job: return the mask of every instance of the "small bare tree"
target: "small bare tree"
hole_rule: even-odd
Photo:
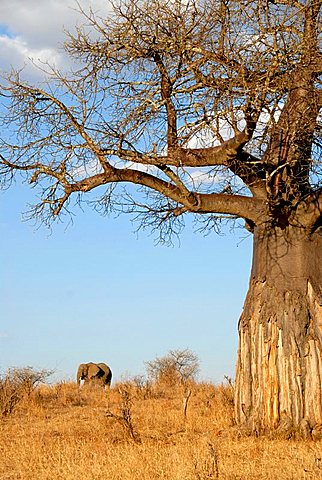
[[[106,417],[113,419],[119,423],[123,428],[128,438],[136,443],[141,443],[140,435],[136,431],[134,427],[132,415],[132,406],[133,404],[131,395],[130,390],[126,384],[122,384],[118,390],[120,397],[119,413],[115,413],[110,410],[106,412]]]
[[[187,348],[182,350],[179,349],[175,350],[170,350],[169,353],[162,357],[158,357],[154,360],[145,362],[148,375],[151,379],[158,382],[162,381],[169,384],[178,383],[183,384],[196,379],[196,377],[199,371],[199,360],[196,354]]]
[[[17,367],[8,369],[7,373],[0,378],[0,414],[4,416],[11,414],[15,409],[17,405],[26,395],[28,398],[39,383],[45,383],[50,376],[54,373],[54,371],[45,369],[37,370],[32,367],[26,367],[20,368]]]

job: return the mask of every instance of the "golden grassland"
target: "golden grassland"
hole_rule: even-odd
[[[154,479],[182,480],[231,479],[322,479],[322,442],[305,440],[243,436],[234,425],[231,386],[194,383],[188,387],[155,385],[151,387],[137,385],[133,382],[124,382],[116,385],[107,393],[100,388],[78,388],[74,383],[63,383],[51,386],[46,385],[40,386],[23,398],[14,411],[0,418],[0,480],[149,480]]]

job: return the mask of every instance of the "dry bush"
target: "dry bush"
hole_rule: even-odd
[[[120,397],[118,412],[116,413],[109,409],[106,413],[107,417],[116,421],[122,426],[124,430],[127,437],[131,440],[137,443],[141,442],[140,436],[135,429],[133,422],[132,410],[133,404],[133,399],[131,393],[131,385],[124,384],[118,388],[118,392]]]
[[[196,379],[199,369],[199,360],[196,354],[187,348],[182,350],[179,349],[175,350],[170,350],[164,357],[158,357],[154,360],[145,362],[148,376],[152,381],[166,386],[167,385],[171,387],[180,383],[186,383],[190,381],[194,381]]]
[[[21,368],[10,368],[0,379],[0,413],[3,417],[13,413],[19,405],[27,398],[28,402],[29,402],[32,393],[39,384],[46,382],[48,378],[55,372],[53,371],[44,369],[40,370],[36,370],[32,367],[25,367]]]
[[[15,384],[9,381],[9,380],[5,378],[0,380],[0,411],[1,415],[5,416],[10,414],[15,410],[16,406],[21,399],[21,393]]]

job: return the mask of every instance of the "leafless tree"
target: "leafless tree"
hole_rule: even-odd
[[[235,390],[236,420],[256,431],[278,428],[285,416],[294,429],[322,424],[322,339],[321,286],[322,244],[321,135],[321,0],[208,0],[123,0],[112,5],[109,18],[101,18],[92,11],[83,12],[85,25],[75,35],[69,34],[65,47],[78,66],[68,74],[50,69],[48,84],[32,85],[22,80],[23,73],[13,72],[2,82],[3,99],[1,173],[2,185],[7,187],[16,174],[21,174],[40,190],[41,200],[28,215],[48,223],[72,210],[74,200],[92,202],[103,214],[114,210],[131,213],[142,221],[141,225],[160,232],[160,239],[166,242],[184,226],[185,213],[201,219],[201,228],[217,229],[223,220],[241,218],[254,237],[254,255],[249,290],[239,324],[239,342]]]
[[[169,383],[175,382],[184,383],[195,380],[199,370],[199,360],[197,355],[186,347],[185,349],[170,350],[167,354],[162,357],[158,357],[153,360],[145,362],[147,370],[148,376],[150,378],[154,381],[165,381]]]
[[[8,369],[5,375],[0,375],[0,415],[6,416],[13,413],[19,402],[25,397],[30,397],[34,389],[41,383],[45,383],[54,372],[53,370],[41,369],[43,370],[36,370],[32,367],[21,367],[23,368],[13,367]]]

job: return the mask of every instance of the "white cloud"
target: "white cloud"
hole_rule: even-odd
[[[227,141],[235,136],[235,132],[231,122],[225,116],[218,112],[217,129],[217,135],[214,128],[212,129],[208,127],[203,127],[190,138],[186,146],[188,148],[202,148],[212,146],[219,146],[223,141]],[[250,151],[256,147],[256,139],[261,139],[265,129],[270,122],[277,121],[284,105],[281,103],[270,110],[265,109],[260,113],[253,136],[253,140],[250,142],[249,147]],[[239,131],[241,131],[245,128],[246,124],[244,113],[240,110],[236,109],[234,113],[234,121]]]
[[[73,168],[71,173],[74,179],[79,180],[89,176],[92,176],[103,172],[102,167],[98,161],[94,158],[93,159],[86,163],[86,164],[78,166],[74,168]]]
[[[1,23],[5,25],[13,37],[18,36],[23,38],[28,44],[29,48],[42,48],[55,46],[61,39],[62,26],[68,12],[68,5],[70,1],[63,2],[59,0],[48,0],[44,1],[28,0],[28,2],[20,0],[3,0],[0,4],[0,13]]]
[[[0,5],[0,23],[6,26],[13,36],[19,36],[23,37],[31,48],[55,47],[64,40],[64,29],[73,29],[77,23],[82,23],[82,18],[79,12],[76,0],[1,0]],[[108,0],[80,0],[79,3],[85,11],[91,7],[94,11],[101,12],[106,12],[108,8]]]
[[[36,64],[40,62],[48,62],[58,68],[62,66],[62,56],[53,48],[31,48],[25,40],[20,37],[10,38],[5,35],[0,35],[0,48],[1,70],[5,71],[9,71],[13,68],[18,70],[25,66],[25,73],[28,77],[38,75],[39,73],[32,64],[33,61]]]
[[[30,59],[37,63],[38,60],[52,64],[60,68],[64,65],[68,65],[68,61],[63,51],[62,46],[64,42],[66,30],[73,32],[76,26],[86,22],[83,16],[79,13],[76,0],[0,0],[0,33],[2,28],[2,34],[0,34],[0,68],[3,71],[11,68],[20,69],[26,65],[26,69],[28,76],[32,70]],[[109,0],[79,0],[81,7],[86,11],[91,8],[103,16],[108,10]]]

